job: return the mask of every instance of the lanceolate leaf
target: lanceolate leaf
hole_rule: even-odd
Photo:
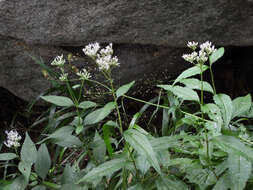
[[[116,92],[116,94],[117,98],[118,98],[123,95],[127,93],[132,86],[134,85],[135,81],[132,81],[131,83],[121,86]]]
[[[17,157],[17,155],[13,153],[1,153],[0,156],[0,161],[6,161],[11,160]]]
[[[211,65],[223,56],[224,52],[225,51],[223,47],[220,48],[213,53],[212,54],[209,58],[210,65]]]
[[[230,179],[232,183],[232,185],[231,190],[243,190],[249,177],[251,173],[252,167],[251,162],[248,161],[248,160],[241,156],[234,154],[230,154],[228,158],[229,174]]]
[[[91,101],[85,101],[81,102],[78,106],[79,108],[86,109],[91,108],[96,106],[96,103]]]
[[[228,126],[230,121],[231,121],[232,117],[233,110],[233,106],[232,101],[228,95],[224,94],[218,94],[214,96],[214,100],[217,105],[220,109],[222,114],[222,116],[224,123],[225,126]]]
[[[188,100],[192,101],[191,100],[199,102],[199,98],[197,93],[191,89],[187,87],[176,86],[168,85],[158,85],[158,87],[160,87],[166,90],[170,91],[174,94],[180,98],[185,99],[183,100]]]
[[[184,79],[179,82],[182,83],[187,87],[193,89],[201,90],[201,81],[197,79],[191,78],[187,79]],[[203,91],[205,91],[209,92],[214,93],[212,86],[207,82],[205,81],[203,81]]]
[[[38,175],[43,179],[45,178],[50,168],[51,164],[51,159],[47,148],[45,144],[42,144],[38,150],[38,157],[35,163],[35,170]]]
[[[138,131],[134,129],[128,129],[128,130],[124,132],[124,137],[127,142],[140,154],[146,157],[146,158],[151,166],[153,166],[156,171],[160,174],[161,174],[161,172],[159,164],[152,146],[151,145],[148,139],[145,135]]]
[[[69,106],[73,106],[74,104],[71,99],[67,97],[61,96],[49,95],[51,96],[41,96],[42,99],[50,103],[54,104],[58,106],[68,107]]]
[[[241,156],[252,161],[250,162],[253,162],[253,149],[245,145],[238,139],[232,136],[222,135],[220,136],[219,136],[212,138],[212,140],[220,149],[229,154],[234,154],[238,156]]]
[[[91,182],[91,183],[98,178],[100,178],[104,176],[109,176],[113,174],[115,172],[119,170],[125,166],[125,164],[126,160],[123,158],[118,158],[120,159],[116,159],[108,161],[91,170],[91,171],[78,181],[78,183],[85,182]]]
[[[30,138],[27,132],[26,134],[25,140],[24,142],[21,149],[21,160],[25,162],[30,163],[30,164],[35,163],[35,162],[37,158],[37,151],[35,145]]]
[[[248,95],[243,97],[239,97],[233,100],[232,105],[233,103],[233,111],[232,118],[239,116],[242,116],[240,115],[245,113],[250,110],[252,99],[251,101],[251,96],[249,93]]]
[[[201,73],[200,66],[199,64],[196,65],[186,70],[179,75],[176,79],[173,84],[174,85],[181,80],[187,78]],[[207,68],[208,70],[208,66],[204,65],[202,67],[203,73]]]
[[[85,117],[84,122],[85,125],[89,125],[97,123],[101,121],[105,118],[112,112],[115,107],[115,103],[114,102],[110,102],[108,103],[102,108],[96,110],[92,112]]]

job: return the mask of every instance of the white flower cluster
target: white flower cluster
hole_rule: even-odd
[[[99,70],[104,70],[108,71],[112,66],[118,66],[121,64],[118,62],[118,58],[116,56],[112,56],[113,54],[113,50],[111,42],[108,46],[107,46],[99,51],[100,47],[100,45],[96,42],[97,43],[87,45],[83,50],[84,54],[94,59],[97,64],[99,68]]]
[[[92,57],[96,57],[97,53],[100,48],[99,42],[98,44],[97,42],[95,43],[87,45],[84,49],[83,47],[83,53],[84,51],[85,55]]]
[[[63,82],[63,81],[67,81],[68,73],[62,73],[59,78],[59,80]]]
[[[5,131],[5,132],[7,136],[7,138],[5,142],[4,143],[7,147],[11,148],[12,146],[15,147],[19,147],[20,145],[19,141],[21,140],[21,137],[16,130],[12,130],[10,131]]]
[[[199,52],[196,52],[195,50],[197,47],[198,43],[193,41],[194,42],[188,42],[187,45],[190,48],[194,50],[192,51],[195,51],[190,54],[185,54],[181,57],[186,61],[192,63],[196,62],[195,61],[200,64],[204,64],[208,59],[208,58],[212,53],[216,51],[215,47],[214,46],[211,42],[208,41],[200,45],[200,49]]]
[[[193,42],[188,41],[187,46],[193,50],[193,51],[197,48],[198,44],[198,42],[191,41]]]
[[[91,78],[91,76],[89,72],[88,72],[84,67],[81,71],[77,72],[77,74],[80,78],[82,80],[86,80],[90,78]]]
[[[51,64],[52,65],[62,67],[65,63],[65,58],[64,60],[63,55],[59,56],[57,56],[53,61]]]

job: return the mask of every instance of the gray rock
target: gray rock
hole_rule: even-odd
[[[211,40],[217,44],[225,46],[230,45],[244,46],[253,44],[253,2],[249,0],[248,1],[214,0],[210,1],[196,0],[175,0],[171,1],[161,0],[131,0],[127,1],[123,0],[75,0],[71,1],[67,0],[58,0],[54,1],[42,0],[0,0],[0,34],[4,36],[8,36],[23,40],[32,44],[40,44],[58,46],[69,45],[73,46],[84,45],[85,43],[94,41],[130,44],[160,45],[176,47],[180,47],[184,46],[187,40],[191,40],[202,41]]]

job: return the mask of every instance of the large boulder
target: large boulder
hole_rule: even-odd
[[[82,48],[89,42],[97,41],[105,44],[110,42],[114,44],[115,53],[120,59],[121,67],[115,73],[118,82],[124,83],[137,79],[143,83],[152,83],[169,78],[187,65],[183,63],[180,57],[183,52],[186,41],[191,40],[202,42],[211,39],[215,44],[225,46],[246,46],[253,45],[253,0],[240,1],[220,0],[205,1],[199,0],[176,0],[172,1],[158,0],[140,0],[134,1],[114,0],[88,0],[84,1],[78,0],[58,0],[54,1],[40,0],[0,0],[0,85],[8,89],[21,98],[28,100],[38,95],[47,88],[49,83],[41,75],[39,66],[35,64],[29,55],[41,56],[47,64],[57,55],[79,52],[80,57]],[[77,57],[76,62],[81,66],[82,60]]]

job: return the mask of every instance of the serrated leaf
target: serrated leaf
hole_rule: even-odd
[[[231,190],[243,190],[246,185],[246,183],[248,179],[250,176],[252,168],[251,162],[250,162],[243,157],[238,155],[232,154],[230,154],[228,158],[229,174],[230,179],[232,183],[232,185]]]
[[[220,109],[222,114],[222,116],[224,123],[225,126],[228,126],[232,118],[233,108],[232,100],[231,99],[228,95],[224,94],[215,94],[213,98],[216,104]]]
[[[84,120],[84,125],[89,125],[97,123],[101,121],[105,118],[112,112],[115,107],[115,103],[114,102],[110,102],[108,103],[102,108],[96,110],[87,115]]]
[[[187,78],[201,73],[200,65],[198,64],[186,70],[179,75],[176,79],[173,84],[174,85],[181,80]],[[204,65],[202,65],[202,70],[203,72],[208,69],[208,66]]]
[[[20,161],[18,167],[19,171],[23,174],[28,184],[30,175],[31,171],[31,167],[32,165],[31,163],[23,162],[25,161]]]
[[[0,156],[0,161],[6,161],[11,160],[17,157],[17,155],[13,153],[1,153]]]
[[[114,159],[106,162],[98,166],[99,167],[94,168],[89,172],[82,178],[78,181],[78,183],[85,182],[89,182],[93,183],[94,179],[96,182],[96,179],[101,178],[105,176],[110,176],[115,172],[119,170],[124,167],[126,163],[125,164],[126,160],[123,158],[117,158],[119,159]]]
[[[233,107],[233,111],[232,118],[240,116],[245,113],[248,112],[251,107],[252,99],[251,101],[251,96],[249,93],[248,95],[243,97],[239,97],[235,99],[232,101]]]
[[[253,161],[253,152],[252,148],[249,147],[244,144],[238,139],[233,136],[222,135],[220,136],[219,136],[212,138],[212,140],[220,149],[229,154],[234,154],[240,156],[241,156],[252,161]]]
[[[24,142],[21,149],[21,160],[28,163],[32,163],[31,164],[36,162],[37,156],[37,151],[35,145],[30,138],[27,132],[26,135],[25,140]]]
[[[213,52],[209,58],[210,65],[211,65],[223,56],[225,51],[223,47],[220,48],[214,52]]]
[[[45,144],[41,144],[39,149],[38,150],[38,155],[37,159],[35,163],[35,170],[38,175],[43,179],[45,179],[46,176],[50,168],[51,164],[51,159],[47,148]]]
[[[187,87],[192,89],[201,90],[201,81],[197,79],[191,78],[187,79],[183,79],[180,81],[179,82],[183,84]],[[205,81],[203,81],[203,91],[205,91],[209,92],[214,93],[212,86],[207,82]]]
[[[129,130],[125,131],[123,135],[126,141],[140,154],[144,156],[148,161],[151,166],[153,166],[156,171],[160,174],[161,174],[161,170],[155,153],[151,144],[146,136],[138,131],[134,129],[127,129]]]
[[[89,101],[85,101],[81,102],[78,106],[79,108],[86,109],[94,107],[96,107],[97,104],[95,102]]]
[[[68,97],[60,96],[51,95],[49,96],[41,96],[42,99],[48,102],[56,105],[59,106],[65,107],[74,106],[74,105],[73,101],[69,98]]]
[[[133,81],[129,83],[120,87],[116,92],[116,94],[117,98],[118,98],[123,95],[127,93],[132,86],[134,85],[135,81]]]
[[[184,100],[190,100],[199,102],[199,98],[197,93],[191,89],[187,87],[176,86],[168,85],[157,85],[157,86],[169,91],[170,91],[174,94],[180,98],[182,98]]]

